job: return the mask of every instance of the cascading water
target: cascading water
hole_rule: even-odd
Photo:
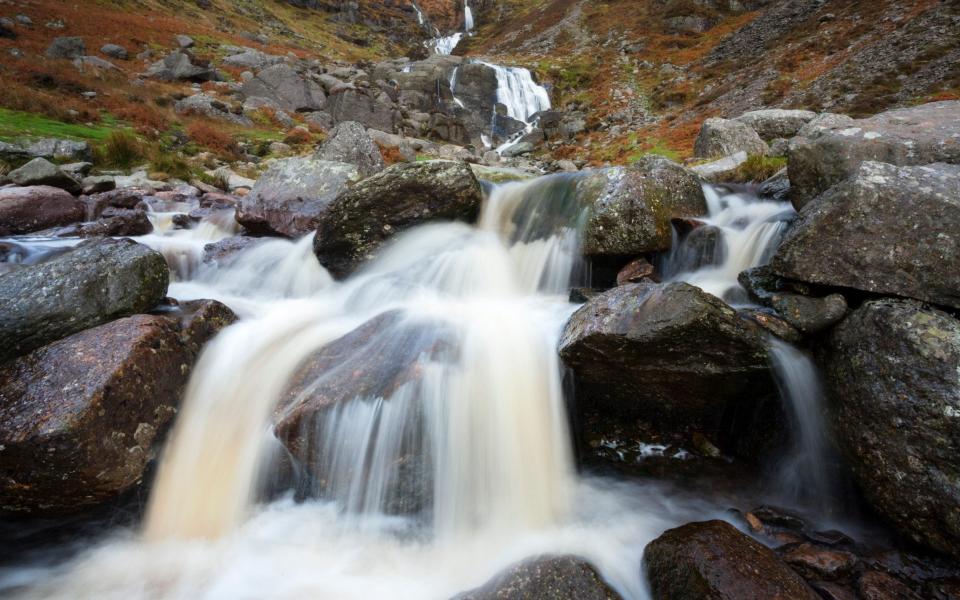
[[[474,28],[474,20],[472,10],[469,3],[469,0],[464,0],[464,7],[465,31],[468,32],[472,31]]]

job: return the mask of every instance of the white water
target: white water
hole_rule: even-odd
[[[474,21],[473,14],[471,8],[469,4],[469,0],[464,0],[465,29],[466,32],[471,32],[474,28]]]

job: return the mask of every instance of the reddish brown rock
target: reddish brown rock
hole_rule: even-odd
[[[833,580],[838,579],[846,575],[856,566],[857,557],[851,553],[839,550],[821,548],[809,543],[805,543],[792,548],[783,554],[783,560],[793,567],[807,579],[818,579]]]
[[[637,283],[644,279],[650,279],[654,281],[659,281],[655,274],[655,269],[653,265],[644,258],[639,258],[629,263],[618,273],[616,281],[618,286],[624,285],[628,283]]]
[[[868,571],[861,576],[858,582],[858,590],[863,600],[920,600],[920,596],[915,593],[898,579],[879,571]]]
[[[48,186],[31,186],[29,187],[15,187],[0,189],[0,236],[23,234],[82,221],[85,215],[85,208],[83,203],[64,190]]]

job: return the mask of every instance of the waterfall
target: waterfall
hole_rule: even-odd
[[[474,27],[474,21],[473,14],[471,8],[469,4],[469,0],[464,0],[465,31],[468,32],[472,31]]]
[[[526,124],[535,113],[550,109],[551,105],[548,93],[545,88],[534,81],[531,72],[527,69],[519,67],[505,67],[481,61],[485,65],[494,70],[498,81],[496,100],[506,106],[508,116]]]

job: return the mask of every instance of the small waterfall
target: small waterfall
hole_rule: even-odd
[[[534,81],[531,72],[527,69],[520,67],[505,67],[481,61],[481,63],[489,67],[495,71],[498,84],[496,101],[506,106],[508,115],[516,120],[527,123],[532,116],[538,112],[550,109],[551,105],[548,93],[545,88]]]
[[[469,0],[464,0],[465,31],[468,32],[472,31],[474,28],[474,20],[472,10],[469,3]]]
[[[173,229],[173,217],[178,214],[184,214],[190,210],[189,205],[178,203],[164,206],[167,210],[160,211],[152,208],[146,213],[154,228],[152,233],[137,237],[138,241],[149,246],[164,255],[174,279],[180,281],[189,280],[201,265],[204,245],[219,241],[236,234],[238,230],[234,209],[218,210],[203,218],[192,226],[184,229]]]

